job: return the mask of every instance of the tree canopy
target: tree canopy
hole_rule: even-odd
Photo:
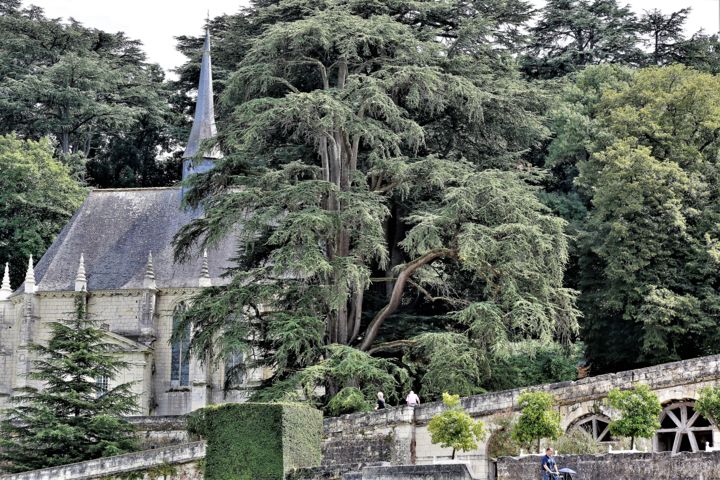
[[[511,73],[491,72],[486,67],[508,52],[495,51],[489,60],[484,44],[461,44],[461,34],[435,36],[448,31],[399,19],[390,11],[334,1],[308,5],[304,15],[277,20],[255,39],[227,83],[220,103],[228,115],[217,139],[226,155],[210,173],[195,177],[187,201],[204,208],[206,215],[186,227],[176,241],[180,259],[196,244],[211,244],[241,226],[239,262],[231,272],[231,285],[199,294],[179,329],[193,323],[192,349],[199,355],[225,355],[234,350],[262,346],[273,352],[266,360],[275,373],[272,385],[286,384],[328,356],[354,349],[403,369],[402,353],[417,345],[426,356],[445,346],[431,337],[452,330],[454,342],[465,342],[468,353],[455,384],[479,385],[490,363],[485,359],[501,345],[528,338],[570,341],[577,331],[575,293],[562,285],[568,247],[562,220],[552,215],[538,198],[541,175],[522,156],[547,134],[537,115],[543,96],[527,96],[533,89]],[[403,306],[414,301],[430,305],[441,328],[419,337],[390,333]],[[429,369],[416,363],[428,379],[457,369],[450,363],[431,362]],[[281,2],[252,11],[260,18],[284,10],[290,3]],[[330,396],[349,384],[325,377],[325,390]],[[461,18],[467,27],[481,19],[469,14]],[[432,387],[436,395],[443,391],[442,383]],[[435,2],[420,2],[420,6],[435,7]],[[520,84],[528,89],[517,95]]]

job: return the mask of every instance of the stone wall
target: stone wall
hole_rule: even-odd
[[[703,452],[672,455],[668,452],[656,453],[612,454],[599,455],[557,456],[557,463],[560,468],[570,468],[578,473],[577,478],[584,480],[606,480],[611,479],[634,480],[713,480],[720,479],[720,452]],[[497,480],[538,480],[540,470],[540,456],[527,456],[522,458],[504,457],[497,460]]]
[[[137,431],[141,449],[146,450],[181,444],[190,442],[190,439],[186,427],[186,416],[138,416],[128,418],[129,422],[134,426]]]
[[[164,476],[176,480],[203,480],[202,460],[205,456],[205,442],[190,443],[140,452],[104,458],[58,467],[0,476],[0,480],[113,480],[117,478],[127,478],[127,474],[133,473],[141,476],[132,475],[139,480],[153,480]]]
[[[385,409],[374,413],[349,415],[324,419],[323,458],[323,465],[334,465],[356,463],[389,462],[396,465],[413,463],[414,442],[413,433],[413,409],[409,407]]]

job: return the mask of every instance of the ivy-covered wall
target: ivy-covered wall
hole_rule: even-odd
[[[322,412],[300,404],[280,404],[245,403],[241,404],[226,404],[204,408],[191,414],[188,419],[188,428],[191,433],[207,440],[207,449],[205,465],[205,480],[282,480],[287,472],[295,468],[317,466],[321,463]]]

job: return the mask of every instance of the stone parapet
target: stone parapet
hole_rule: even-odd
[[[117,477],[129,478],[125,475],[132,472],[139,474],[132,478],[152,477],[152,474],[142,476],[142,472],[152,472],[155,468],[159,473],[173,467],[176,472],[183,465],[196,463],[205,457],[206,442],[196,442],[180,445],[110,457],[56,467],[15,474],[4,475],[0,476],[0,480],[76,480],[109,479]],[[201,469],[192,467],[184,470],[182,477],[188,480],[202,480],[202,474]],[[182,478],[179,474],[172,478]]]
[[[569,468],[577,472],[576,478],[587,480],[606,480],[611,479],[634,480],[711,480],[720,479],[720,452],[702,452],[671,455],[669,451],[660,453],[641,453],[619,454],[563,456],[555,457],[559,468]],[[524,457],[504,457],[497,460],[497,480],[537,480],[540,476],[540,456],[526,456]]]

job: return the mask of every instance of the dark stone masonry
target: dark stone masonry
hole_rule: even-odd
[[[587,480],[720,480],[720,452],[702,452],[671,455],[668,451],[659,453],[641,453],[567,456],[558,456],[557,461],[560,468],[566,467],[578,472],[577,479]],[[497,460],[497,480],[538,480],[540,456],[528,456],[519,458],[504,457]]]

